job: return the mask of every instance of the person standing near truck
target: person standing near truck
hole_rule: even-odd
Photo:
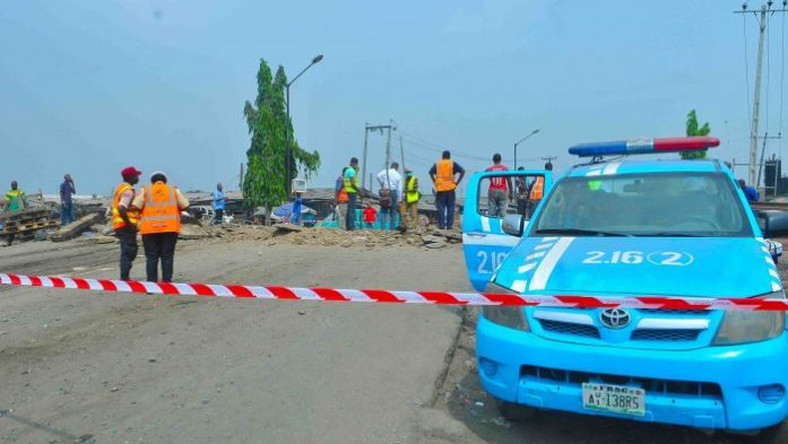
[[[544,188],[545,180],[544,176],[537,176],[531,184],[529,191],[529,216],[532,215],[544,196]],[[553,167],[552,163],[548,161],[543,168],[547,171],[552,171]]]
[[[517,197],[517,213],[524,216],[527,216],[528,194],[528,185],[526,181],[526,177],[521,176],[516,179]],[[525,167],[520,167],[516,170],[523,171]]]
[[[510,177],[496,176],[490,177],[490,183],[488,191],[488,216],[503,218],[506,214],[509,200],[512,200],[513,194],[513,189]],[[501,155],[497,152],[493,157],[494,165],[487,168],[486,172],[502,172],[509,171],[507,167],[501,164]]]
[[[434,164],[429,173],[434,185],[436,193],[436,208],[438,212],[438,229],[452,229],[454,219],[456,195],[456,188],[462,180],[465,174],[464,169],[458,164],[452,161],[450,151],[446,150],[442,152],[442,159]],[[459,178],[455,179],[456,174],[459,174]]]

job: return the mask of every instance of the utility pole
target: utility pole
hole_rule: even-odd
[[[549,156],[545,157],[541,157],[541,159],[545,161],[546,165],[548,163],[552,164],[552,161],[557,159],[557,156]]]
[[[379,131],[382,135],[384,130],[388,130],[388,136],[386,148],[386,156],[387,168],[390,157],[390,148],[391,130],[397,128],[391,124],[387,125],[373,125],[365,124],[365,140],[363,156],[362,173],[362,188],[366,189],[365,182],[365,177],[367,169],[368,136],[370,131]],[[372,179],[370,179],[370,186],[372,186]]]
[[[517,148],[519,144],[520,144],[532,136],[536,134],[541,130],[537,129],[536,129],[532,131],[527,135],[518,141],[514,143],[513,148],[513,164],[515,171],[517,168]]]
[[[760,181],[760,174],[757,174],[758,170],[758,159],[757,152],[760,108],[761,84],[764,43],[764,39],[768,22],[768,17],[777,12],[785,13],[787,10],[788,1],[782,1],[783,9],[771,10],[773,2],[770,0],[762,5],[759,12],[753,11],[748,11],[746,3],[742,5],[742,10],[734,12],[744,14],[752,12],[758,21],[759,29],[759,42],[756,66],[756,73],[750,137],[748,178],[749,184],[757,188]]]
[[[388,170],[390,166],[391,162],[391,126],[389,126],[388,130],[386,148],[386,153],[385,151],[386,159],[385,168]]]
[[[405,160],[404,149],[403,142],[401,134],[400,133],[399,141],[400,141],[401,160],[402,166],[402,170],[404,174],[405,169],[406,171]]]
[[[240,165],[240,173],[239,186],[239,190],[243,191],[244,172],[244,165],[242,162]]]

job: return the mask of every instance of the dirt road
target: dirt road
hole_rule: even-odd
[[[461,322],[460,310],[440,307],[298,303],[135,296],[68,291],[4,288],[0,293],[0,410],[8,411],[0,420],[0,442],[249,442],[406,443],[418,440],[423,407],[431,404]],[[459,247],[433,251],[400,246],[384,249],[271,246],[246,242],[215,243],[179,246],[175,279],[210,282],[397,288],[467,288]],[[83,246],[73,242],[64,244],[31,243],[1,250],[0,267],[3,271],[108,277],[115,276],[115,246]],[[143,261],[138,258],[133,275],[140,276]]]

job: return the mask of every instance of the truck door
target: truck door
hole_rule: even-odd
[[[511,249],[518,244],[520,238],[505,234],[502,229],[502,219],[499,214],[491,214],[496,205],[490,203],[495,197],[494,189],[505,181],[513,187],[514,199],[508,201],[505,214],[518,214],[518,210],[525,213],[526,218],[534,211],[537,201],[531,200],[532,208],[517,208],[518,184],[529,187],[534,180],[541,179],[544,197],[552,186],[552,173],[544,170],[521,170],[519,171],[499,171],[475,173],[471,178],[467,188],[462,219],[463,247],[468,275],[474,289],[482,292],[495,271],[506,257]]]

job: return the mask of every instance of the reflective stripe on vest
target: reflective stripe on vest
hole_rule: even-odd
[[[416,182],[417,178],[414,176],[408,180],[406,188],[406,199],[407,203],[417,203],[420,199],[419,192],[416,186]]]
[[[453,166],[454,162],[450,159],[442,159],[436,163],[435,190],[439,192],[446,191],[450,191],[455,189],[456,185],[454,181],[454,175]]]
[[[140,220],[140,230],[141,234],[171,233],[180,233],[180,212],[177,200],[177,192],[175,186],[171,187],[162,182],[157,182],[151,186],[143,188],[145,200]]]
[[[117,230],[126,226],[126,223],[121,216],[119,210],[119,204],[123,193],[128,190],[134,192],[134,188],[130,184],[123,182],[115,190],[112,209],[113,230]],[[138,211],[127,208],[127,216],[130,222],[135,225],[139,222],[139,213]]]
[[[535,181],[531,190],[530,199],[533,200],[539,200],[543,198],[544,190],[544,177],[537,177]]]

